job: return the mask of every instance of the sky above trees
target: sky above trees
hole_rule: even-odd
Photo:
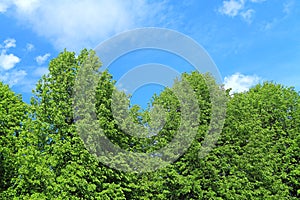
[[[295,86],[299,92],[300,86],[299,76],[300,50],[300,23],[298,19],[300,12],[300,2],[293,0],[228,0],[199,1],[195,0],[187,1],[124,1],[120,0],[104,1],[93,0],[83,1],[60,1],[30,0],[26,1],[16,0],[5,0],[0,2],[0,80],[10,85],[14,91],[23,95],[24,99],[28,102],[32,90],[42,74],[47,73],[49,61],[65,48],[70,51],[78,52],[84,48],[95,48],[98,44],[123,31],[143,27],[162,27],[176,30],[192,38],[205,48],[215,62],[220,71],[224,82],[227,87],[231,87],[236,91],[243,91],[255,84],[266,80],[273,81],[289,86]],[[121,77],[120,70],[112,70],[113,77]],[[169,65],[173,65],[175,63],[170,59]],[[178,69],[183,66],[171,66]],[[144,58],[135,58],[140,61]]]

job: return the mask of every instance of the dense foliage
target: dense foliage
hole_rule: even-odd
[[[206,84],[209,79],[211,84],[217,86],[209,75],[196,73],[182,74],[181,81],[187,81],[194,92],[200,110],[197,123],[197,133],[189,147],[176,161],[155,171],[143,173],[127,172],[117,170],[100,162],[86,147],[76,128],[76,119],[74,115],[74,88],[76,76],[82,65],[86,64],[95,70],[102,64],[93,51],[83,50],[78,56],[65,50],[49,63],[49,73],[41,78],[37,85],[30,105],[25,104],[20,97],[14,94],[7,85],[0,83],[0,199],[300,199],[300,96],[294,89],[268,82],[256,86],[247,92],[229,95],[227,90],[227,98],[222,100],[227,101],[226,119],[221,135],[215,146],[209,154],[203,157],[199,156],[210,122],[212,109],[210,91]],[[162,115],[149,109],[142,111],[137,105],[131,106],[127,111],[129,118],[114,118],[112,107],[112,94],[122,102],[128,103],[128,96],[116,90],[112,76],[106,71],[99,74],[95,95],[95,110],[98,125],[102,128],[105,135],[115,144],[128,151],[150,153],[167,145],[175,135],[180,124],[186,125],[181,120],[182,107],[172,89],[168,88],[153,97],[151,104],[164,109],[166,122],[159,132],[151,137],[141,138],[136,135],[128,135],[125,130],[131,119],[133,126],[150,124],[154,127],[160,127],[154,120]]]

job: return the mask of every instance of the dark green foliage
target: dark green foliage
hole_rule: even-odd
[[[93,51],[84,50],[77,56],[73,53],[64,51],[49,63],[49,75],[44,75],[37,84],[31,105],[27,105],[6,86],[0,83],[0,199],[300,199],[300,95],[292,88],[287,88],[277,84],[267,82],[256,86],[247,92],[224,96],[224,91],[217,86],[210,75],[197,73],[183,74],[180,81],[176,80],[173,88],[167,88],[158,95],[154,96],[151,103],[152,107],[143,111],[136,105],[129,107],[129,97],[122,92],[116,90],[112,77],[107,71],[100,73],[96,70],[102,65]],[[153,171],[142,173],[118,171],[115,167],[122,164],[124,169],[129,169],[135,163],[126,163],[125,154],[117,154],[110,165],[103,164],[93,154],[99,153],[99,149],[103,148],[103,144],[86,147],[84,142],[98,135],[89,125],[97,125],[103,129],[102,134],[114,144],[131,153],[141,153],[154,154],[167,145],[179,134],[192,137],[191,144],[188,143],[190,138],[179,137],[181,143],[186,144],[185,151],[175,161],[162,168]],[[216,130],[221,127],[223,121],[213,121],[213,117],[221,119],[225,112],[219,107],[212,107],[217,102],[227,106],[225,124],[218,140],[213,139],[219,135],[212,135],[206,140],[210,130]],[[184,116],[184,108],[181,102],[196,97],[197,109],[190,113],[196,120],[191,122]],[[84,80],[95,81],[95,91],[89,90],[80,95],[74,95],[84,87],[88,87],[91,83],[83,84],[78,88],[75,83]],[[168,149],[161,157],[174,158],[175,153]],[[96,81],[82,66],[86,67],[98,75]],[[89,131],[87,135],[81,136],[78,127]],[[184,86],[186,82],[194,93],[190,95]],[[176,94],[186,93],[186,98],[178,98]],[[157,163],[147,163],[154,166],[161,164],[157,155]],[[87,101],[86,107],[81,107],[80,101]],[[128,134],[128,129],[135,130],[134,134]],[[190,127],[197,131],[194,136]],[[95,113],[85,111],[92,108]],[[78,77],[79,70],[84,76]],[[145,166],[141,170],[153,167]],[[160,121],[165,121],[163,128]],[[216,142],[216,147],[210,145]]]

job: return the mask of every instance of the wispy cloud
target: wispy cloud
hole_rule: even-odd
[[[2,81],[6,83],[12,87],[13,86],[17,84],[22,80],[23,80],[26,75],[27,75],[26,71],[22,70],[13,70],[13,71],[2,73],[0,73],[0,81]]]
[[[270,30],[277,25],[280,21],[278,18],[273,18],[271,21],[263,22],[261,26],[261,30],[263,31],[267,31]]]
[[[244,20],[245,21],[250,24],[252,23],[254,14],[256,12],[252,9],[247,9],[249,10],[240,13],[241,16]]]
[[[30,52],[31,51],[35,48],[33,44],[29,43],[27,43],[26,46],[26,50]]]
[[[244,75],[240,73],[236,73],[232,75],[224,78],[224,85],[225,89],[227,89],[231,88],[230,94],[236,93],[248,91],[251,87],[257,84],[261,81],[261,78],[255,75]]]
[[[295,4],[294,0],[289,0],[291,1],[287,1],[283,3],[282,4],[282,14],[284,15],[279,15],[270,20],[262,22],[261,26],[261,30],[264,31],[268,31],[273,29],[279,25],[280,24],[284,23],[289,17],[293,11]]]
[[[287,1],[289,2],[285,2],[283,5],[283,13],[287,15],[290,14],[293,7],[295,3],[294,1]]]
[[[222,5],[218,10],[220,14],[226,15],[230,17],[234,17],[239,16],[246,22],[250,24],[253,20],[255,12],[255,10],[251,8],[250,9],[246,7],[247,0],[225,0]],[[248,2],[253,3],[260,3],[265,1],[267,0],[251,0]]]
[[[14,47],[16,47],[16,40],[12,38],[11,38],[4,40],[3,45],[1,45],[2,48],[7,49]]]
[[[93,48],[100,42],[117,33],[123,31],[136,27],[140,24],[148,24],[143,22],[147,21],[149,26],[151,24],[150,20],[154,20],[154,16],[165,15],[164,8],[164,3],[156,2],[152,2],[145,0],[112,0],[108,1],[104,0],[87,0],[83,1],[79,0],[67,0],[63,1],[57,0],[48,1],[44,0],[31,0],[27,1],[21,0],[14,0],[7,9],[11,9],[19,21],[30,27],[34,32],[50,40],[58,50],[62,50],[63,48],[67,48],[70,50],[79,50],[85,47],[88,48]]]
[[[38,64],[39,65],[40,65],[44,64],[46,60],[50,57],[50,53],[45,53],[47,54],[41,55],[36,57],[35,59]]]

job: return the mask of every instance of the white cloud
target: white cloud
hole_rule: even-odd
[[[15,16],[23,23],[28,26],[39,35],[49,39],[59,51],[65,48],[77,51],[83,48],[93,48],[105,39],[119,32],[137,27],[142,24],[151,26],[151,21],[154,20],[154,16],[158,16],[165,15],[164,8],[164,2],[160,3],[151,3],[146,0],[109,0],[111,1],[103,0],[63,0],[65,1],[57,0],[48,1],[46,0],[32,0],[28,1],[20,0],[14,0],[11,8],[15,12]],[[141,23],[146,21],[149,23]]]
[[[1,73],[0,71],[0,80],[3,81],[3,82],[9,84],[7,85],[13,86],[17,84],[22,80],[24,79],[24,77],[28,74],[23,70],[14,70],[10,72]]]
[[[4,39],[3,44],[0,44],[0,48],[4,49],[8,49],[14,47],[16,47],[16,40],[12,38],[9,38],[5,40]]]
[[[244,0],[231,0],[227,1],[223,1],[223,6],[219,8],[219,12],[222,14],[227,15],[233,17],[234,17],[239,14],[239,12],[243,9],[245,2]]]
[[[224,78],[224,85],[225,89],[229,89],[229,88],[233,89],[229,92],[232,94],[235,93],[248,91],[251,87],[259,83],[261,79],[261,78],[255,75],[244,75],[240,73],[236,73],[232,75]]]
[[[13,54],[8,54],[7,55],[6,50],[2,50],[0,56],[0,69],[3,68],[1,69],[7,70],[12,69],[15,65],[21,61],[21,59]]]
[[[28,51],[32,51],[34,49],[34,45],[30,43],[27,43],[26,46],[26,50]]]
[[[225,0],[227,1],[223,1],[223,4],[218,10],[221,14],[226,15],[232,17],[240,16],[243,20],[250,24],[251,23],[252,23],[255,11],[256,10],[249,8],[247,10],[248,5],[247,4],[246,6],[247,2],[254,3],[260,3],[265,1],[267,0],[249,0],[251,1],[243,0]]]
[[[241,15],[242,17],[246,22],[250,24],[250,22],[251,24],[253,20],[253,16],[255,12],[253,9],[248,9],[247,11],[241,12]]]
[[[16,47],[16,40],[11,38],[4,40],[2,46],[0,43],[0,49],[3,49],[1,50],[0,59],[0,72],[1,70],[1,69],[6,70],[12,69],[15,65],[21,61],[21,59],[13,54],[8,54],[7,51],[9,48]]]
[[[16,47],[16,40],[11,38],[7,39],[4,41],[5,46],[3,47],[7,49],[8,49],[12,47]]]
[[[51,56],[49,55],[51,54],[47,53],[46,54],[42,56],[38,56],[35,58],[36,62],[40,65],[44,64],[46,60]]]

